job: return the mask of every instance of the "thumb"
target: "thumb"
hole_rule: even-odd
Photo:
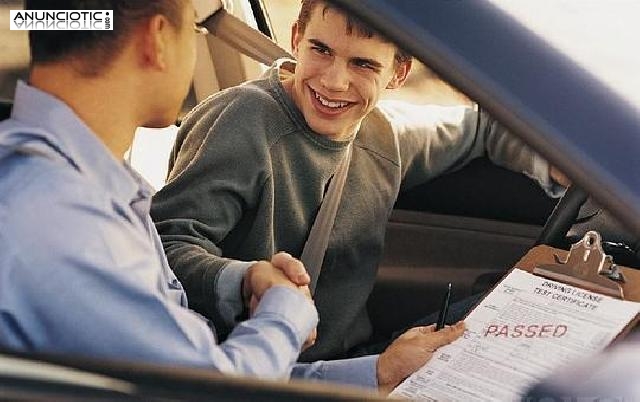
[[[285,252],[279,252],[272,257],[271,262],[274,266],[283,271],[289,280],[299,286],[309,285],[310,278],[302,262]]]

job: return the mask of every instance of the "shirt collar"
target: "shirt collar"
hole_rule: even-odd
[[[139,175],[124,162],[115,158],[106,146],[66,103],[55,97],[18,80],[11,118],[28,126],[41,128],[41,134],[44,140],[51,144],[61,153],[84,175],[101,186],[116,194],[129,200],[139,198],[148,198],[153,192],[153,188]]]

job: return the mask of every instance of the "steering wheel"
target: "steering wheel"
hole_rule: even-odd
[[[640,268],[640,238],[627,231],[622,225],[605,210],[596,205],[588,196],[586,192],[576,185],[571,185],[557,204],[547,220],[537,240],[534,245],[544,244],[557,248],[566,248],[570,244],[578,240],[589,230],[596,230],[601,234],[603,241],[602,245],[605,253],[612,255],[615,261],[622,265]],[[586,211],[587,215],[583,218],[578,218],[580,214],[584,215]]]
[[[542,230],[534,245],[544,244],[555,247],[562,247],[565,242],[566,235],[576,221],[581,208],[587,200],[588,196],[586,192],[576,185],[570,185],[567,189],[564,195],[556,205],[546,222]]]

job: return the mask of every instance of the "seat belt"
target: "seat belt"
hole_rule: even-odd
[[[272,64],[276,59],[285,58],[295,59],[290,53],[281,47],[268,37],[238,18],[229,13],[224,9],[220,9],[199,23],[206,28],[211,33],[241,53],[259,62],[268,66]]]
[[[352,154],[352,143],[350,143],[347,150],[330,183],[327,191],[319,209],[302,252],[301,259],[311,278],[309,287],[312,295],[315,293],[317,282],[321,272],[324,258],[328,244],[330,234],[333,228],[335,219],[340,202],[343,189],[347,176]]]

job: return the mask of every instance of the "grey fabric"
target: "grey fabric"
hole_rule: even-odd
[[[205,100],[185,118],[177,138],[167,185],[154,196],[152,212],[170,264],[185,287],[192,307],[213,319],[221,337],[230,331],[221,319],[213,292],[215,278],[229,260],[249,261],[269,258],[275,251],[285,251],[299,257],[324,195],[327,183],[347,149],[348,141],[332,141],[311,131],[280,82],[278,69],[273,67],[265,78],[223,91]],[[300,357],[306,361],[339,357],[371,336],[371,326],[366,310],[366,301],[373,286],[383,246],[385,225],[401,186],[410,187],[457,168],[486,152],[498,163],[527,172],[545,185],[549,184],[546,164],[512,138],[486,114],[462,107],[417,106],[404,108],[399,104],[382,102],[364,121],[354,140],[351,164],[315,294],[315,300],[320,316],[318,342]]]

